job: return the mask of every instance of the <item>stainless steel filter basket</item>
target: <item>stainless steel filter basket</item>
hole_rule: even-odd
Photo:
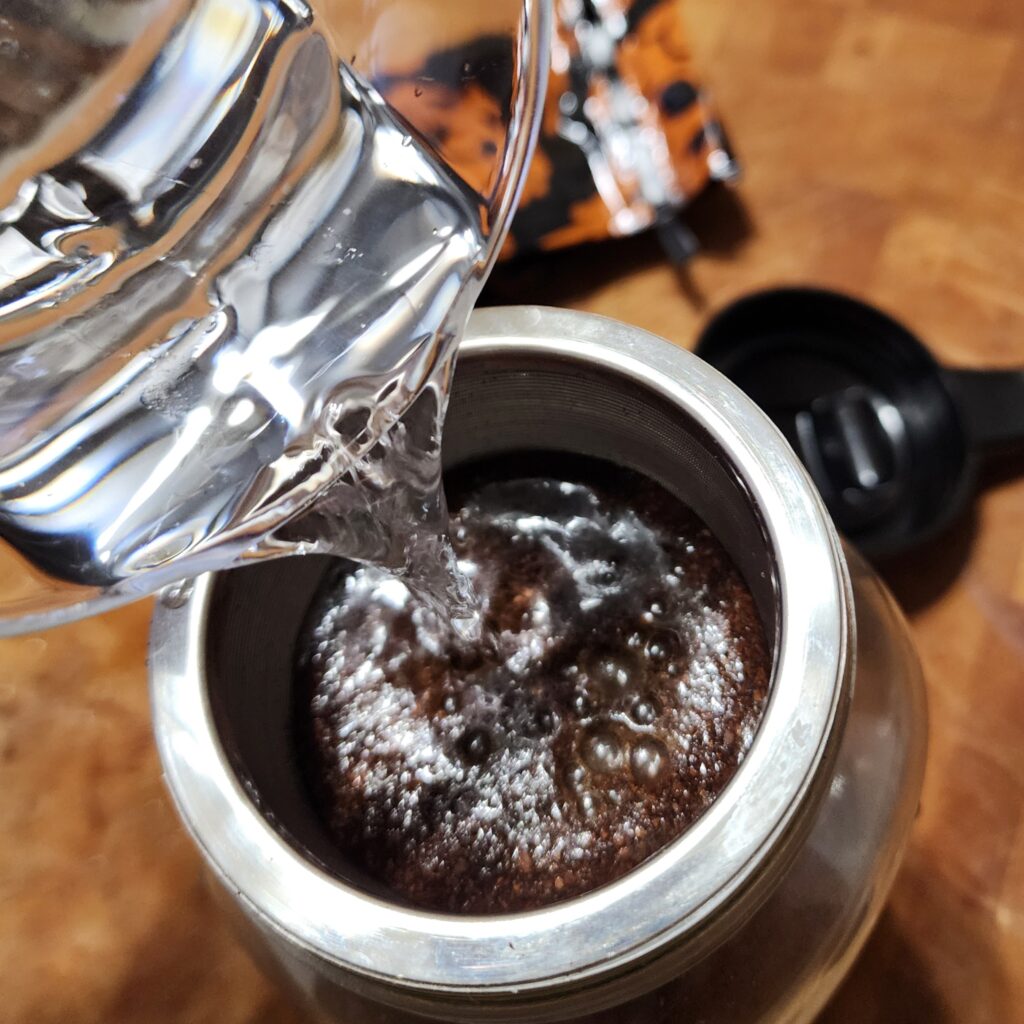
[[[404,906],[340,859],[314,813],[296,768],[290,735],[291,677],[297,631],[326,564],[322,559],[288,558],[198,580],[186,600],[179,591],[160,603],[153,623],[151,670],[155,730],[171,793],[253,949],[267,967],[333,1020],[554,1021],[798,1021],[816,1013],[851,961],[885,899],[916,807],[924,760],[925,715],[918,667],[899,614],[873,574],[843,549],[803,469],[776,429],[733,385],[692,355],[632,327],[574,312],[523,307],[477,311],[460,353],[444,440],[446,464],[521,449],[558,450],[601,457],[648,474],[692,506],[714,530],[750,583],[774,648],[771,693],[755,742],[728,788],[693,827],[626,877],[583,897],[530,913],[474,917],[430,913]]]

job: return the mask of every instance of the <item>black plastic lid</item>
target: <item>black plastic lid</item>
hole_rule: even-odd
[[[758,293],[738,301],[713,318],[699,340],[696,352],[736,382],[778,425],[808,469],[838,527],[868,555],[882,557],[936,536],[964,507],[974,485],[974,454],[951,380],[917,338],[896,321],[864,303],[833,292],[804,288],[787,288]]]

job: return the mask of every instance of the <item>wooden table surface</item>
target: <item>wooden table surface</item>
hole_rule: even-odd
[[[559,256],[539,269],[503,272],[491,297],[568,305],[609,314],[690,345],[707,314],[754,287],[786,282],[812,282],[852,290],[898,315],[949,363],[964,366],[1024,366],[1024,4],[1019,0],[687,0],[695,41],[748,171],[735,205],[700,213],[709,250],[693,266],[692,280],[705,305],[694,305],[648,239]],[[172,1021],[260,1024],[300,1021],[237,949],[202,888],[198,862],[162,787],[148,726],[144,657],[149,608],[144,604],[48,633],[0,643],[0,1021],[21,1024],[145,1024]],[[830,1024],[1003,1024],[1024,1018],[1024,487],[1008,466],[990,475],[971,515],[932,547],[884,570],[910,617],[928,677],[931,717],[929,765],[921,815],[887,911],[852,974],[823,1017]]]

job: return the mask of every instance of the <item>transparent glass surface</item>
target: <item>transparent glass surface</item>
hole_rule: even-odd
[[[430,0],[126,0],[114,6],[94,0],[11,0],[0,18],[0,478],[0,634],[40,628],[136,598],[182,577],[303,548],[302,540],[283,541],[280,530],[335,485],[446,371],[462,328],[507,229],[534,138],[546,74],[548,11],[542,0]]]
[[[481,1002],[478,1008],[462,1006],[457,1019],[464,1021],[572,1021],[576,1024],[740,1024],[811,1024],[846,975],[882,910],[908,840],[921,794],[927,742],[927,711],[919,663],[904,618],[882,582],[852,549],[847,548],[857,627],[856,663],[850,708],[829,786],[808,836],[785,867],[769,897],[717,945],[710,940],[703,954],[658,988],[595,1013],[565,1012],[555,995],[549,1002],[517,1004],[513,995],[503,1004]],[[314,1007],[320,1019],[345,1024],[402,1024],[453,1020],[449,1004],[440,1003],[436,1016],[425,999],[414,1012],[380,1003],[360,993],[350,973],[306,951],[258,915],[231,882],[214,890],[258,964],[301,1002]],[[273,773],[274,783],[285,784],[286,769]],[[629,993],[631,980],[625,973],[618,983]],[[166,699],[174,702],[184,697],[168,689]],[[564,995],[569,1002],[575,991],[567,985]],[[224,673],[211,674],[218,687]],[[253,727],[239,716],[236,725]]]

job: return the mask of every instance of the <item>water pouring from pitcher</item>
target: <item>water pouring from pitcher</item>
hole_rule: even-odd
[[[34,0],[3,20],[1,57],[12,76],[26,59],[35,70],[13,105],[35,106],[37,117],[3,123],[0,316],[0,532],[17,572],[0,608],[0,633],[39,628],[145,594],[187,576],[260,558],[316,550],[373,560],[395,569],[445,558],[438,455],[447,384],[459,335],[505,233],[532,143],[546,67],[547,14],[542,3],[506,2],[469,14],[457,3],[303,3],[298,0],[205,0],[135,3],[113,18],[89,0],[59,6]],[[31,48],[56,35],[69,56],[59,68]]]

